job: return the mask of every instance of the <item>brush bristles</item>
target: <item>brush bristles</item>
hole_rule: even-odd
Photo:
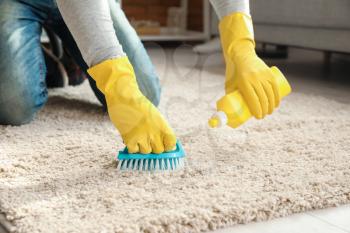
[[[184,167],[184,158],[163,158],[161,159],[135,159],[123,160],[119,160],[118,165],[118,170],[130,170],[147,171],[168,170],[176,170],[180,169]]]

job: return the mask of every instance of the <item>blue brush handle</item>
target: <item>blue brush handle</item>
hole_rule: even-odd
[[[160,154],[152,153],[148,154],[136,153],[128,153],[128,151],[126,147],[123,151],[119,151],[118,160],[122,160],[139,159],[157,159],[176,158],[180,158],[185,157],[185,154],[182,146],[180,142],[178,140],[176,143],[176,149],[172,151],[166,152],[164,152]]]

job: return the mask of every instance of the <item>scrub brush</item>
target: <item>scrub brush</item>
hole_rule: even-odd
[[[117,158],[118,162],[118,170],[130,170],[147,171],[170,170],[175,170],[180,169],[184,167],[185,153],[180,142],[177,141],[175,150],[158,154],[152,153],[148,154],[134,153],[128,153],[127,147],[123,151],[119,151]]]

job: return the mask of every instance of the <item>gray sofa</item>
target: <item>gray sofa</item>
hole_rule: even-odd
[[[350,0],[251,0],[251,9],[254,22],[255,36],[257,41],[265,43],[294,46],[322,50],[332,52],[339,52],[350,53]]]

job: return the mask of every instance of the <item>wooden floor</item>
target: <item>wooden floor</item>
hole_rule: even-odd
[[[286,217],[265,222],[254,223],[250,223],[245,225],[240,225],[215,231],[210,233],[262,233],[260,232],[269,233],[301,233],[350,233],[350,205],[339,207],[302,213],[293,215]]]

